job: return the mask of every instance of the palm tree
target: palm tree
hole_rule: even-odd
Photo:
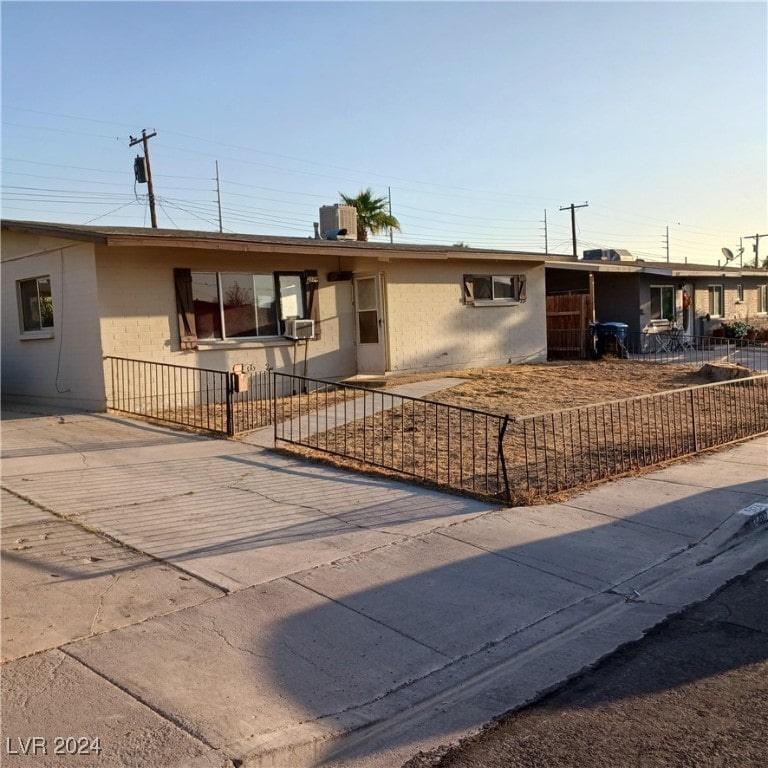
[[[371,187],[360,191],[356,197],[351,197],[340,193],[340,197],[345,204],[355,207],[357,211],[357,241],[368,241],[368,233],[377,234],[390,228],[400,230],[399,221],[387,211],[388,199],[384,197],[377,198],[373,196]]]

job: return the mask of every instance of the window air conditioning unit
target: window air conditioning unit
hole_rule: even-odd
[[[314,320],[308,319],[301,319],[295,318],[285,320],[285,329],[284,336],[293,339],[313,339],[315,336]]]

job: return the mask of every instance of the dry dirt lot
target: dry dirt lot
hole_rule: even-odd
[[[708,379],[698,373],[699,365],[660,364],[611,359],[514,365],[479,369],[463,370],[418,376],[396,377],[391,380],[390,385],[441,377],[467,378],[466,383],[433,395],[429,399],[454,405],[518,417],[550,412],[576,406],[598,403],[709,383]]]
[[[606,359],[595,361],[515,365],[391,378],[387,386],[447,376],[465,381],[429,396],[428,400],[387,400],[386,393],[371,394],[371,402],[382,401],[380,411],[362,401],[349,404],[344,400],[360,396],[359,390],[325,391],[284,398],[287,414],[302,421],[302,444],[289,449],[342,466],[376,472],[393,470],[427,482],[484,497],[502,497],[512,503],[530,503],[575,488],[654,465],[755,432],[755,407],[766,395],[722,389],[691,390],[691,398],[679,390],[709,382],[696,365],[675,365]],[[328,407],[343,411],[342,423],[327,424],[322,415]],[[637,401],[630,398],[666,392],[661,399]]]

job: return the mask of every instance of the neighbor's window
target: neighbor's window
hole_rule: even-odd
[[[737,301],[742,302],[744,301],[744,288],[742,284],[737,284],[736,287]]]
[[[271,274],[192,272],[192,295],[197,339],[252,338],[279,335],[285,318],[303,318],[305,314],[303,280],[302,273],[277,273]]]
[[[53,309],[51,293],[51,284],[49,275],[18,281],[18,291],[22,329],[25,332],[43,331],[54,327]]]
[[[526,275],[464,275],[464,295],[465,303],[479,305],[497,303],[513,303],[526,301]]]
[[[768,313],[768,284],[761,284],[763,285],[758,285],[757,290],[758,300],[757,298],[758,308],[757,312],[764,313]]]
[[[675,321],[675,290],[674,286],[670,286],[650,285],[651,319],[661,320],[665,319],[671,322]]]
[[[708,285],[708,305],[710,317],[722,317],[724,314],[723,287],[722,285]]]

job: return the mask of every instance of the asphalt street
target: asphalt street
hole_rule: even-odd
[[[650,631],[642,640],[628,644],[535,703],[505,717],[460,744],[416,755],[404,768],[683,768],[764,768],[768,761],[768,559],[744,576],[737,577],[705,601],[678,614]]]

